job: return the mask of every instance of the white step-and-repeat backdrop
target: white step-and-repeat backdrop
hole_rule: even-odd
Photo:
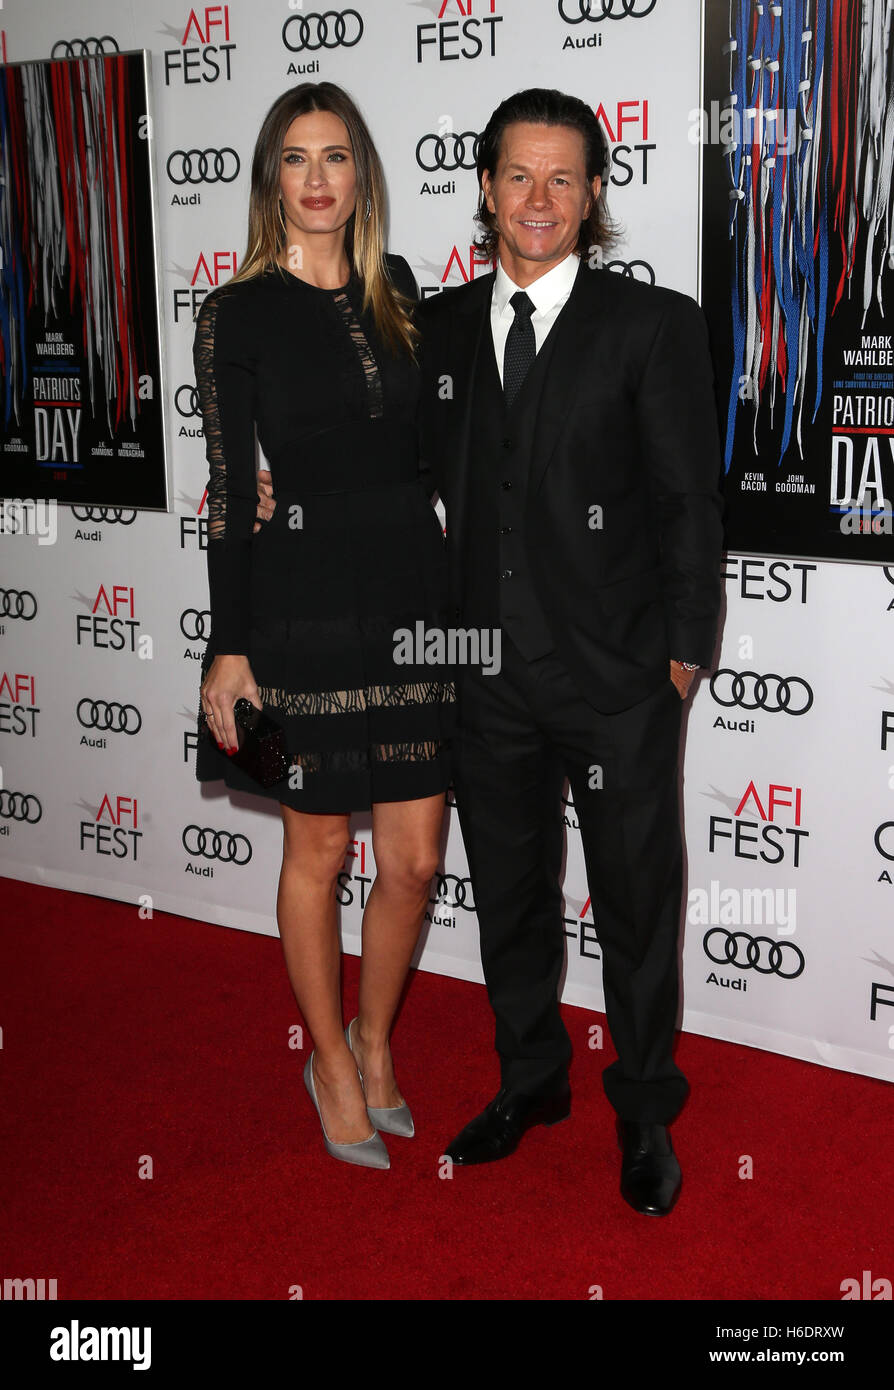
[[[142,49],[150,51],[172,515],[59,507],[56,540],[0,530],[0,873],[135,903],[133,933],[152,931],[152,908],[273,935],[282,836],[276,803],[197,784],[193,774],[200,661],[207,622],[204,447],[192,375],[193,314],[207,292],[232,274],[244,248],[251,154],[262,116],[284,88],[303,80],[337,81],[360,102],[383,157],[391,198],[390,247],[408,257],[424,295],[484,273],[472,250],[475,136],[502,97],[527,85],[558,87],[584,98],[599,111],[612,150],[609,208],[627,232],[612,270],[697,293],[699,148],[690,136],[700,96],[700,0],[365,0],[325,10],[311,0],[243,0],[191,7],[176,0],[7,0],[0,12],[4,61]],[[684,778],[688,864],[683,1027],[889,1080],[894,1074],[894,569],[731,555],[727,562],[725,625],[715,674],[701,679],[689,713]],[[426,969],[480,981],[475,909],[456,813],[448,812],[444,854],[418,961]],[[573,807],[567,804],[565,1001],[602,1010],[601,966]],[[374,872],[368,819],[360,816],[339,891],[345,948],[358,951],[360,915]],[[14,453],[1,459],[0,495],[17,498]]]

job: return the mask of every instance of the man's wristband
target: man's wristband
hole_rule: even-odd
[[[681,665],[686,671],[693,671],[699,668],[700,663],[691,663],[677,660],[677,664]]]

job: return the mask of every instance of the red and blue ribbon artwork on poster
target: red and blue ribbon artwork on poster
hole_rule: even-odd
[[[889,0],[730,0],[705,7],[705,101],[699,116],[703,184],[701,297],[712,334],[722,442],[728,547],[741,552],[891,562],[894,554],[894,343],[890,318],[894,256],[891,174],[894,156],[894,8]]]
[[[0,368],[2,372],[2,441],[0,494],[7,497],[40,497],[72,502],[165,508],[166,492],[153,198],[145,61],[142,53],[0,66]]]

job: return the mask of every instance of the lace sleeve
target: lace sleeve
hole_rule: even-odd
[[[207,488],[207,557],[211,628],[207,649],[215,653],[249,654],[251,549],[257,501],[253,406],[254,394],[254,366],[231,323],[230,303],[225,291],[216,291],[206,297],[197,315],[193,354],[196,384],[201,410],[209,472]]]

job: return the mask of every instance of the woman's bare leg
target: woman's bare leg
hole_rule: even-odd
[[[395,1082],[388,1038],[429,898],[430,884],[440,858],[440,836],[445,800],[444,793],[407,802],[374,803],[372,836],[376,875],[363,915],[358,1021],[352,1029],[352,1043],[358,1066],[363,1075],[368,1105],[378,1108],[400,1105],[402,1098]]]
[[[314,1050],[314,1079],[324,1127],[332,1143],[349,1143],[364,1140],[373,1133],[355,1061],[348,1049],[343,1032],[340,973],[340,954],[335,895],[338,872],[342,869],[349,840],[349,816],[301,813],[280,803],[284,829],[283,859],[277,898],[277,919],[289,978],[301,1015],[312,1037]]]

